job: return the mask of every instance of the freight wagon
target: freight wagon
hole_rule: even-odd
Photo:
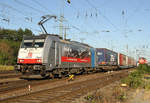
[[[121,53],[118,53],[118,64],[119,68],[123,68],[122,69],[126,68],[135,67],[136,65],[136,60],[129,56],[127,56]]]
[[[128,66],[128,59],[127,61],[128,57],[127,56],[121,53],[118,53],[118,66],[121,68],[127,68]]]
[[[135,66],[136,64],[135,60],[131,57],[128,57],[128,66],[131,67]]]
[[[98,63],[99,67],[103,68],[104,70],[117,69],[118,67],[118,53],[115,52],[111,50],[104,48],[96,48],[96,51],[98,59]]]

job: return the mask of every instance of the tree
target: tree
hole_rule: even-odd
[[[18,29],[17,34],[18,40],[22,40],[24,33],[23,29],[19,28],[21,29]]]
[[[5,65],[10,65],[11,64],[13,60],[12,61],[13,55],[13,51],[9,45],[6,41],[1,41],[0,46],[0,64]]]
[[[33,35],[32,31],[26,28],[24,32],[24,35],[28,36],[32,36]]]

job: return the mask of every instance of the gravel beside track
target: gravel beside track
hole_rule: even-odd
[[[30,92],[27,87],[17,92],[11,93],[12,94],[7,93],[2,95],[0,95],[0,102],[3,103],[41,103],[39,102],[44,103],[48,102],[51,103],[68,103],[73,101],[81,96],[82,96],[91,91],[105,86],[115,81],[119,80],[124,77],[127,76],[130,70],[123,70],[119,71],[116,71],[112,73],[100,73],[89,75],[83,75],[78,77],[73,81],[69,82],[65,79],[62,79],[55,82],[47,82],[47,84],[34,86],[30,89],[32,90]]]

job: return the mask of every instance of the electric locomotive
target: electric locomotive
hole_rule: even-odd
[[[18,53],[17,64],[15,67],[16,70],[22,72],[23,75],[33,75],[37,74],[43,76],[41,77],[52,76],[50,77],[56,76],[60,77],[63,75],[67,75],[75,73],[82,73],[89,70],[89,71],[93,69],[96,65],[96,56],[95,49],[92,47],[86,44],[77,42],[76,41],[64,40],[60,37],[58,35],[46,34],[48,35],[32,36],[28,36],[23,38],[20,48]]]

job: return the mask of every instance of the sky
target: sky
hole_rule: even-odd
[[[70,0],[71,4],[67,3],[67,0],[0,0],[0,27],[7,29],[17,29],[21,28],[25,29],[26,28],[31,29],[36,36],[42,33],[42,32],[38,23],[41,19],[42,16],[47,15],[56,15],[57,19],[51,19],[44,24],[45,27],[48,33],[53,34],[60,34],[59,28],[60,22],[60,15],[64,15],[63,25],[65,29],[66,27],[67,38],[73,40],[86,43],[96,48],[107,48],[136,58],[140,56],[146,57],[150,61],[150,37],[149,39],[150,31],[150,24],[149,20],[150,16],[150,0]]]

